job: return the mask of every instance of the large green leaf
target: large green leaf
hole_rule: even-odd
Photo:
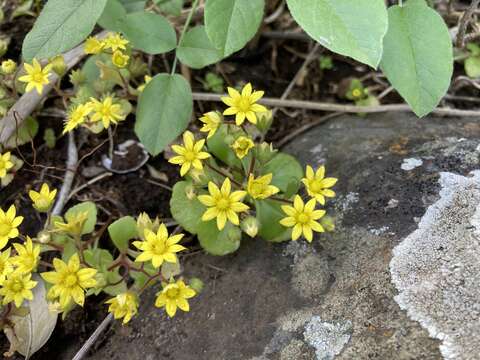
[[[170,204],[170,210],[173,217],[184,229],[193,234],[196,234],[200,223],[202,222],[201,218],[206,209],[206,207],[199,202],[197,198],[189,199],[186,192],[187,188],[188,187],[192,186],[190,182],[181,181],[176,183],[173,189]]]
[[[119,21],[125,17],[127,13],[123,5],[117,0],[107,0],[107,3],[101,16],[98,20],[98,24],[103,28],[109,30],[117,32],[122,31],[119,25]]]
[[[308,34],[322,45],[332,51],[355,59],[376,69],[382,57],[382,41],[388,26],[387,13],[384,0],[286,0],[293,17]]]
[[[215,220],[203,222],[198,226],[198,237],[200,244],[205,251],[212,255],[221,256],[235,252],[240,247],[241,233],[240,228],[229,223],[226,224],[225,228],[221,231],[219,231]]]
[[[169,15],[175,16],[179,16],[181,15],[181,11],[183,7],[184,0],[154,0],[154,1],[157,5],[161,11]]]
[[[144,10],[145,6],[146,0],[119,0],[122,5],[124,6],[128,13],[129,12],[136,12]]]
[[[71,49],[85,39],[92,31],[106,4],[106,0],[49,0],[46,4],[31,31],[27,34],[23,43],[22,54],[26,61],[30,61],[35,57],[41,59],[48,58],[59,54]]]
[[[23,145],[29,142],[37,135],[39,127],[38,121],[30,116],[26,118],[23,124],[18,127],[14,134],[10,138],[5,145],[6,148],[15,148],[19,146]]]
[[[171,142],[186,129],[192,115],[193,103],[191,89],[189,84],[181,75],[158,74],[149,82],[141,94],[139,98],[135,131],[140,140],[151,154],[156,155],[162,151]]]
[[[217,62],[222,59],[223,55],[222,51],[215,48],[206,34],[204,26],[198,26],[193,28],[186,33],[181,43],[177,49],[177,55],[180,61],[192,68],[198,69]]]
[[[303,176],[303,170],[301,166],[293,156],[283,153],[279,153],[262,168],[262,174],[273,173],[272,183],[288,196],[290,196],[297,192],[300,186],[300,181]]]
[[[260,227],[258,235],[262,238],[268,241],[277,242],[287,240],[290,235],[289,230],[281,225],[279,221],[287,215],[282,211],[280,202],[272,200],[259,200],[255,202],[257,218],[260,224]]]
[[[216,48],[222,51],[225,57],[243,48],[246,44],[256,33],[262,21],[265,5],[264,0],[207,0],[205,8],[205,21],[206,31],[208,36]]]
[[[162,16],[157,14],[146,12],[137,12],[126,15],[123,20],[119,20],[120,28],[126,37],[132,44],[134,48],[138,49],[150,54],[159,54],[167,52],[175,48],[177,39],[175,31],[168,21]]]
[[[115,246],[122,252],[127,252],[129,245],[129,241],[138,237],[137,228],[137,224],[134,218],[130,216],[124,216],[114,222],[108,226],[108,231],[111,239]]]
[[[396,6],[389,8],[389,29],[384,41],[384,52],[381,67],[390,82],[411,107],[416,114],[421,117],[432,111],[437,105],[448,89],[453,70],[453,54],[451,40],[448,29],[440,15],[422,1],[411,1],[402,7]]]

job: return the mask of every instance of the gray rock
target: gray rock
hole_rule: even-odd
[[[465,177],[448,173],[441,173],[440,183],[442,187],[440,200],[427,209],[419,224],[419,228],[410,235],[399,245],[393,251],[394,256],[390,264],[392,279],[400,293],[395,299],[403,309],[407,310],[410,317],[420,322],[428,331],[431,336],[442,340],[441,351],[445,359],[480,359],[480,171],[475,171],[472,177]]]
[[[257,239],[245,239],[237,254],[220,258],[199,254],[186,258],[185,276],[196,275],[205,281],[205,291],[191,302],[191,313],[181,313],[171,320],[153,306],[156,288],[147,291],[142,302],[140,315],[132,321],[129,335],[122,335],[119,324],[106,335],[91,359],[143,359],[148,358],[184,360],[260,359],[281,360],[315,360],[328,353],[336,359],[369,359],[430,360],[442,358],[439,348],[440,341],[432,338],[418,322],[410,319],[395,301],[397,291],[392,283],[389,268],[393,248],[414,231],[427,208],[439,199],[439,172],[452,172],[464,176],[478,167],[480,125],[461,119],[429,118],[417,119],[410,115],[395,113],[365,117],[347,116],[339,117],[297,138],[286,150],[315,167],[325,162],[328,175],[338,177],[337,198],[328,205],[328,212],[336,217],[337,227],[335,232],[319,236],[310,246],[304,241],[269,244]],[[423,165],[407,171],[400,167],[409,158],[420,159]]]

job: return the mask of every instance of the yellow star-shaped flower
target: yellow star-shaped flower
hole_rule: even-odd
[[[144,233],[145,237],[145,241],[137,241],[133,242],[134,246],[141,250],[141,254],[136,257],[135,261],[142,262],[151,261],[154,268],[158,268],[162,265],[164,261],[172,263],[177,263],[178,259],[177,258],[176,253],[187,249],[183,246],[177,243],[183,238],[184,234],[180,234],[169,236],[166,226],[162,222],[156,234],[149,229],[145,229]]]
[[[303,235],[309,243],[313,240],[313,231],[318,232],[323,232],[325,231],[322,225],[316,221],[325,215],[325,210],[315,210],[316,200],[311,198],[305,205],[300,195],[296,195],[294,199],[294,206],[282,205],[282,209],[288,216],[280,220],[280,224],[286,227],[293,227],[292,234],[292,240],[297,240],[303,233]]]
[[[306,170],[306,177],[301,180],[304,184],[307,190],[308,195],[316,199],[321,205],[325,205],[325,196],[330,198],[335,197],[335,192],[329,188],[335,185],[338,179],[334,178],[325,178],[325,167],[323,166],[319,167],[315,173],[311,166],[307,165]]]
[[[265,199],[279,192],[279,188],[270,184],[274,175],[271,173],[260,177],[255,178],[253,174],[249,175],[247,186],[247,191],[250,196],[255,199]]]
[[[31,273],[25,274],[16,271],[9,274],[6,279],[2,282],[0,290],[0,295],[3,296],[3,306],[11,302],[14,302],[17,308],[21,307],[24,300],[33,300],[33,294],[31,290],[36,286],[37,282],[31,280]]]
[[[52,66],[51,64],[46,65],[43,69],[38,61],[34,57],[32,65],[25,63],[24,68],[27,74],[19,77],[19,81],[27,83],[26,92],[29,92],[35,88],[38,94],[42,94],[44,85],[49,84],[49,77]]]
[[[50,190],[48,184],[43,183],[39,192],[32,190],[29,191],[29,196],[33,203],[33,207],[40,212],[48,212],[52,205],[56,196],[57,191],[56,189]]]
[[[249,137],[241,136],[231,145],[231,147],[235,152],[236,156],[240,159],[242,159],[246,156],[247,156],[250,150],[250,149],[254,148],[255,144],[254,143]]]
[[[204,124],[200,130],[200,131],[204,132],[208,132],[207,139],[213,136],[222,122],[222,118],[220,114],[219,113],[215,111],[210,111],[212,112],[205,113],[199,120]]]
[[[97,270],[92,268],[81,268],[78,254],[74,254],[69,259],[68,264],[58,258],[54,258],[53,263],[55,271],[41,273],[42,278],[53,285],[48,292],[47,297],[50,299],[54,299],[58,298],[62,309],[66,309],[73,301],[83,307],[85,298],[85,290],[96,286],[97,284],[95,277]]]
[[[18,226],[22,223],[24,217],[20,216],[16,217],[16,210],[14,205],[11,205],[6,213],[0,208],[0,250],[5,247],[9,239],[15,238],[19,236]]]
[[[114,100],[111,96],[107,96],[101,101],[91,98],[91,102],[87,103],[90,107],[93,114],[91,117],[91,122],[102,121],[105,129],[109,127],[111,123],[117,124],[119,121],[123,120],[125,116],[123,112],[122,108],[120,104],[115,104]]]
[[[129,42],[129,41],[122,37],[122,35],[118,33],[110,33],[105,39],[103,42],[105,50],[106,49],[110,49],[114,52],[118,50],[126,50],[126,46]]]
[[[189,304],[187,300],[195,296],[196,292],[191,288],[185,284],[182,280],[178,280],[174,283],[173,279],[170,283],[164,286],[162,291],[157,294],[157,298],[155,302],[155,306],[160,308],[164,306],[169,317],[173,317],[176,313],[178,307],[183,311],[188,312],[190,309]]]
[[[202,139],[195,143],[194,135],[190,131],[186,131],[183,135],[183,140],[184,146],[176,145],[172,145],[172,150],[179,155],[175,156],[168,160],[173,164],[181,165],[180,173],[183,177],[190,169],[192,167],[198,170],[203,169],[202,161],[210,157],[209,153],[200,151],[204,148],[205,141],[206,140]]]
[[[33,271],[37,268],[38,263],[40,259],[40,245],[36,245],[34,246],[31,238],[27,236],[27,240],[23,245],[18,243],[12,244],[17,252],[17,255],[11,258],[11,263],[16,266],[16,271],[23,273],[29,273]]]
[[[257,124],[257,117],[255,113],[266,112],[267,108],[257,103],[264,95],[264,91],[253,91],[252,85],[249,83],[243,87],[241,94],[236,89],[229,87],[228,88],[229,97],[222,97],[222,101],[229,106],[223,113],[223,115],[235,115],[235,120],[237,125],[240,126],[246,119],[253,124]]]
[[[202,216],[202,221],[209,221],[216,218],[218,230],[222,230],[225,226],[228,219],[233,225],[239,225],[239,218],[237,213],[244,212],[248,210],[250,207],[240,201],[245,197],[246,193],[245,191],[237,191],[231,192],[231,183],[229,178],[226,178],[223,183],[220,190],[215,183],[209,181],[208,188],[210,195],[199,195],[198,200],[208,208]]]
[[[14,167],[14,163],[11,160],[11,153],[9,152],[7,152],[3,154],[0,154],[0,179],[5,177],[10,169]]]
[[[109,305],[108,311],[113,314],[115,319],[119,319],[123,318],[123,324],[128,323],[132,317],[136,315],[138,311],[138,297],[133,293],[129,291],[118,295],[113,298],[105,302]]]
[[[86,120],[92,109],[91,105],[89,103],[85,104],[80,104],[72,108],[69,112],[68,116],[66,120],[64,129],[62,134],[64,134],[73,130],[86,121]]]

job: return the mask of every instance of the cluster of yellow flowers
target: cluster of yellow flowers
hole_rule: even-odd
[[[121,105],[117,103],[115,97],[108,95],[99,100],[92,98],[88,102],[74,106],[69,112],[65,124],[63,132],[64,134],[73,130],[83,124],[87,125],[92,125],[100,121],[105,129],[109,128],[111,123],[115,124],[125,119],[125,115]]]
[[[248,212],[251,207],[243,202],[245,198],[256,200],[271,198],[281,190],[272,184],[273,174],[269,173],[257,178],[251,169],[246,178],[246,184],[241,184],[226,174],[220,188],[212,180],[208,184],[208,195],[199,195],[198,200],[207,207],[202,217],[203,222],[215,219],[219,230],[223,229],[228,221],[237,226],[241,223],[238,214]],[[282,205],[282,210],[287,216],[281,220],[280,224],[286,227],[292,227],[292,240],[297,240],[302,234],[310,243],[313,238],[313,232],[325,232],[325,228],[317,221],[325,215],[325,210],[315,210],[317,203],[324,205],[326,197],[334,197],[335,193],[330,189],[338,180],[334,178],[325,178],[325,170],[323,166],[314,171],[311,166],[307,166],[305,176],[302,180],[311,199],[305,204],[300,195],[296,195],[290,205]],[[228,88],[229,97],[223,97],[222,101],[229,106],[222,115],[235,115],[235,125],[242,128],[244,134],[237,137],[230,146],[240,160],[246,157],[256,146],[253,140],[243,126],[245,120],[253,124],[257,124],[258,114],[268,112],[267,108],[257,103],[264,95],[264,91],[253,91],[251,84],[247,84],[240,92],[232,88]],[[192,176],[204,171],[204,162],[213,156],[205,150],[205,139],[196,141],[192,132],[186,131],[183,135],[183,145],[172,145],[172,149],[177,155],[169,159],[170,163],[181,166],[180,171],[181,176],[185,176],[189,171]],[[199,120],[204,124],[199,131],[207,133],[207,139],[212,137],[224,121],[220,113],[213,111],[205,114]],[[232,183],[237,189],[232,192]],[[248,234],[257,234],[254,230]]]
[[[124,38],[121,34],[117,33],[109,33],[106,38],[102,40],[95,37],[89,37],[86,41],[84,46],[84,50],[86,54],[99,54],[103,52],[111,53],[111,60],[114,65],[119,68],[123,68],[127,66],[130,58],[126,53],[128,49],[127,48],[129,41]]]
[[[13,243],[13,252],[11,246],[0,253],[0,294],[3,298],[2,302],[3,306],[12,302],[19,308],[24,301],[33,299],[33,290],[39,281],[32,280],[32,275],[36,270],[40,260],[40,244],[36,244],[28,235],[23,243]],[[80,305],[84,304],[85,290],[96,285],[95,275],[97,270],[89,268],[81,268],[78,254],[73,254],[67,264],[56,257],[53,261],[54,271],[41,273],[42,278],[53,285],[48,292],[47,296],[49,300],[57,300],[62,310],[66,309],[74,302]],[[10,240],[21,237],[18,228],[23,220],[23,216],[16,216],[16,207],[12,204],[6,212],[0,209],[0,250],[4,249]],[[52,206],[57,190],[50,190],[47,184],[42,184],[40,192],[30,191],[29,195],[32,200],[34,208],[41,212],[48,212]]]

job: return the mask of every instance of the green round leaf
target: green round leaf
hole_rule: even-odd
[[[201,222],[201,218],[206,209],[205,206],[200,203],[197,198],[191,200],[186,197],[186,188],[191,185],[189,182],[181,181],[176,183],[173,188],[170,203],[170,210],[173,217],[184,229],[193,234],[197,234],[198,227]]]
[[[234,134],[231,130],[230,134],[228,125],[222,124],[211,138],[207,140],[207,144],[208,150],[212,154],[226,164],[230,166],[241,167],[241,162],[230,147],[229,138],[233,143],[234,139]]]
[[[143,144],[152,155],[158,155],[171,142],[185,130],[190,120],[192,114],[193,104],[191,89],[189,84],[181,75],[158,74],[149,82],[141,94],[139,98],[135,128],[135,132]]]
[[[106,0],[49,0],[44,7],[40,15],[36,21],[32,29],[25,37],[22,48],[22,53],[23,57],[26,61],[30,61],[35,57],[39,59],[43,59],[55,56],[73,48],[85,39],[92,31],[106,4]]]
[[[126,216],[117,220],[108,226],[108,231],[111,239],[115,246],[122,252],[127,252],[129,245],[129,241],[138,237],[137,228],[137,224],[134,218],[130,216]]]
[[[240,247],[241,233],[240,227],[228,223],[222,231],[218,230],[215,220],[206,222],[202,222],[198,228],[198,237],[200,244],[205,251],[212,255],[221,256],[235,252]]]
[[[475,78],[480,77],[480,57],[478,56],[472,56],[468,58],[465,61],[464,65],[466,74],[471,78]]]
[[[175,31],[168,21],[162,16],[157,14],[146,12],[136,12],[128,15],[118,22],[120,28],[134,48],[138,49],[150,54],[159,54],[167,52],[175,48],[177,39]]]
[[[146,0],[119,0],[120,2],[124,7],[128,13],[132,12],[136,12],[144,10],[145,6]]]
[[[83,227],[82,234],[85,234],[93,232],[95,225],[97,221],[97,210],[96,206],[93,202],[87,201],[88,202],[83,202],[76,205],[70,208],[65,214],[65,219],[68,221],[76,217],[76,215],[80,213],[87,212],[88,216]]]
[[[300,164],[293,156],[283,153],[279,153],[262,168],[262,174],[272,173],[273,175],[271,184],[276,186],[289,197],[298,191],[303,174],[303,170]]]
[[[261,23],[263,17],[265,4],[263,0],[207,0],[205,8],[205,23],[207,35],[216,48],[222,51],[224,57],[225,57],[243,48],[249,40],[253,38],[257,31]]]
[[[280,202],[272,200],[260,200],[255,202],[257,218],[260,224],[260,227],[258,235],[262,238],[268,241],[277,242],[288,240],[290,235],[289,230],[280,224],[279,221],[287,215],[282,211]]]
[[[287,0],[288,6],[293,17],[306,32],[323,46],[334,52],[351,57],[376,69],[382,57],[382,42],[388,27],[387,13],[384,0]]]
[[[391,84],[407,102],[419,117],[426,115],[435,108],[448,89],[453,71],[453,57],[452,44],[448,29],[441,16],[422,1],[410,1],[402,7],[393,5],[388,11],[389,17],[389,28],[384,41],[384,52],[381,67]]]
[[[222,59],[222,51],[215,48],[206,34],[204,26],[198,26],[193,28],[186,33],[181,43],[177,49],[177,55],[180,61],[192,68],[198,69],[217,62]]]
[[[122,31],[119,25],[119,21],[125,17],[127,13],[125,9],[121,3],[117,0],[107,0],[107,3],[101,16],[98,20],[98,24],[103,28],[109,30],[117,32]]]
[[[6,142],[5,147],[8,148],[15,148],[19,146],[23,145],[29,142],[35,137],[38,132],[39,126],[38,122],[34,117],[29,116],[24,122],[16,131],[14,135]]]

